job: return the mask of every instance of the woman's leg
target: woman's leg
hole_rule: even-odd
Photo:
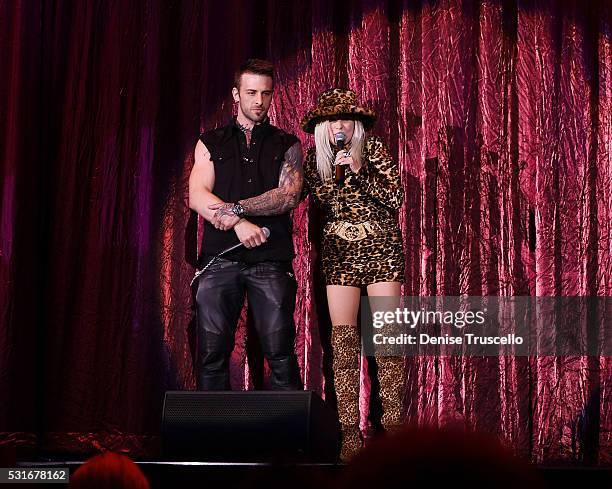
[[[342,431],[342,440],[341,459],[347,461],[361,449],[359,402],[360,363],[361,343],[357,323],[357,319],[360,297],[360,289],[356,287],[333,285],[327,285],[327,292],[328,304],[332,326],[331,342],[333,353],[333,367],[334,383],[337,399],[339,419]]]
[[[360,287],[333,285],[327,285],[326,289],[329,309],[332,325],[343,324],[357,325],[357,317],[360,300]]]
[[[378,376],[380,388],[380,397],[383,409],[383,414],[381,420],[383,427],[388,431],[393,431],[399,429],[402,425],[403,421],[402,417],[403,405],[404,387],[406,376],[404,361],[402,356],[382,356],[376,356],[376,360],[378,367]],[[400,307],[399,298],[401,294],[401,284],[398,282],[382,282],[369,285],[367,289],[369,297],[398,297],[397,304],[393,307]],[[390,301],[385,301],[385,306],[389,306]],[[371,304],[374,311],[376,304]]]
[[[368,295],[373,297],[378,296],[395,297],[399,297],[401,294],[401,282],[378,282],[367,286]]]

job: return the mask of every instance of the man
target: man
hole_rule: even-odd
[[[267,116],[273,94],[274,76],[272,63],[251,58],[237,71],[232,92],[234,100],[238,105],[238,114],[229,125],[203,133],[195,148],[195,163],[189,179],[189,206],[206,220],[199,268],[211,264],[196,280],[197,326],[198,345],[196,364],[197,386],[199,390],[229,390],[229,359],[234,346],[234,333],[246,293],[263,351],[271,371],[271,387],[276,390],[302,389],[294,348],[295,328],[293,318],[297,285],[292,272],[291,261],[293,257],[292,226],[289,212],[299,201],[303,180],[301,144],[297,138],[271,125]],[[211,262],[214,256],[240,242],[243,246]],[[269,230],[269,238],[263,229]]]

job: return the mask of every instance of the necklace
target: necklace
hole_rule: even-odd
[[[251,135],[253,129],[251,128],[249,128],[236,121],[236,123],[239,128],[243,133]]]
[[[237,124],[239,129],[244,133],[246,141],[247,147],[248,149],[250,146],[253,128],[249,128],[236,121],[236,125]]]

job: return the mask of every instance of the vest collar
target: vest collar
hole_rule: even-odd
[[[265,134],[269,129],[271,125],[269,117],[266,117],[262,122],[254,125],[252,132],[252,136],[255,137]],[[233,116],[230,123],[233,130],[242,132],[241,126],[237,121],[237,117]]]

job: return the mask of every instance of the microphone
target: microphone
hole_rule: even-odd
[[[345,175],[345,169],[343,165],[335,165],[335,180],[338,185],[343,182]],[[341,132],[334,134],[336,145],[342,151],[344,148],[346,137],[344,133]]]
[[[238,243],[227,248],[216,255],[200,270],[196,272],[190,284],[190,288],[199,276],[205,272],[208,268],[220,258],[225,255],[245,245],[241,242]],[[261,227],[262,231],[267,240],[270,235],[270,230],[266,227]]]
[[[230,252],[243,246],[245,245],[241,242],[238,243],[222,251],[217,255],[216,254],[215,259],[221,257],[226,254],[230,253]],[[262,231],[266,238],[267,239],[269,238],[270,234],[270,229],[266,227],[261,227]]]

